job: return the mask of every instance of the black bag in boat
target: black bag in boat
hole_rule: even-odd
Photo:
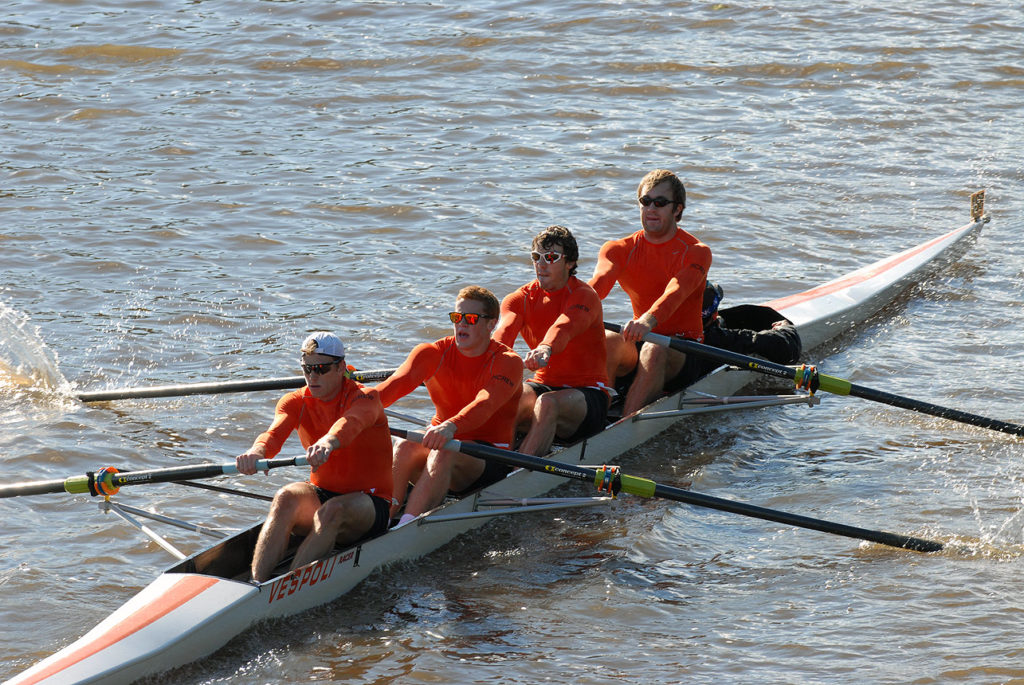
[[[717,317],[709,318],[704,329],[704,344],[746,355],[754,355],[779,364],[792,364],[799,360],[802,350],[799,334],[794,324],[771,307],[755,305],[741,305],[717,310]],[[666,392],[673,392],[693,383],[719,366],[721,362],[694,354],[688,354],[683,370],[672,382],[666,385]]]
[[[704,326],[704,344],[746,355],[755,355],[778,364],[792,364],[799,360],[802,350],[799,334],[794,324],[771,307],[756,305],[741,305],[722,309],[718,307],[723,295],[722,287],[707,281],[705,288],[702,311]],[[695,382],[722,364],[722,363],[693,353],[687,355],[683,368],[677,376],[666,383],[665,392],[672,393]],[[621,398],[625,395],[635,376],[635,370],[615,381],[615,387]]]
[[[791,364],[798,361],[802,350],[799,336],[794,324],[770,307],[753,305],[741,305],[719,310],[719,316],[704,329],[705,344],[749,355],[755,355],[779,364]]]

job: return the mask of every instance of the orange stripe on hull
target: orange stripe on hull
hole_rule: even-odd
[[[847,288],[870,279],[902,263],[941,242],[962,229],[957,229],[913,249],[891,261],[887,261],[873,269],[855,274],[804,292],[785,297],[766,303],[770,307],[779,311]]]
[[[23,685],[30,685],[41,681],[88,658],[139,631],[185,604],[218,582],[218,578],[189,575],[181,578],[165,591],[157,600],[146,605],[124,619],[98,638],[76,650],[25,681]]]

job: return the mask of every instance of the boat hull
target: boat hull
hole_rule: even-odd
[[[341,597],[376,569],[391,563],[418,558],[488,521],[484,518],[452,518],[477,511],[482,501],[493,498],[528,498],[543,494],[563,482],[545,473],[517,470],[503,480],[471,496],[445,504],[415,522],[258,585],[244,579],[259,525],[175,565],[82,638],[7,682],[13,685],[36,683],[129,683],[145,675],[163,671],[207,656],[255,622],[298,613]],[[766,303],[795,323],[807,351],[866,320],[908,287],[951,259],[984,222],[979,220],[806,292]],[[619,420],[598,435],[558,451],[552,458],[568,463],[606,464],[678,422],[679,416],[642,420],[632,416]],[[682,408],[684,399],[697,393],[731,396],[753,380],[756,372],[720,367],[681,393],[654,401],[643,413],[665,412]]]

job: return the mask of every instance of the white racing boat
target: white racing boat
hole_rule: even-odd
[[[608,497],[533,499],[565,482],[546,473],[518,469],[499,482],[463,498],[447,502],[409,524],[349,548],[335,550],[330,556],[262,583],[249,581],[249,567],[259,525],[227,538],[175,564],[80,639],[7,681],[12,685],[43,683],[129,683],[146,675],[170,669],[207,656],[258,621],[294,614],[338,598],[383,565],[425,555],[494,516],[561,507],[586,506],[607,501]],[[986,221],[980,200],[972,196],[972,221],[964,226],[807,291],[767,303],[796,325],[806,351],[865,321],[904,290],[950,260]],[[550,460],[577,466],[581,463],[608,463],[690,414],[787,403],[813,403],[817,397],[807,393],[738,399],[732,396],[754,379],[754,371],[721,366],[680,393],[657,400],[637,414],[619,420],[588,440],[556,450]],[[131,514],[155,517],[106,498],[102,506],[132,520]],[[213,474],[194,472],[175,479],[206,477]],[[184,556],[160,539],[174,554]]]

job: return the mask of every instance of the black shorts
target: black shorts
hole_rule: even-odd
[[[385,499],[375,495],[369,494],[375,509],[375,519],[372,526],[360,540],[376,536],[384,532],[388,529],[390,521],[390,512],[391,502]],[[316,493],[322,505],[330,499],[339,496],[344,493],[336,493],[319,487],[314,485]]]
[[[720,364],[715,364],[709,368],[707,363],[703,357],[693,354],[686,354],[684,362],[678,373],[671,378],[666,379],[663,390],[667,394],[673,393],[693,383],[713,368]],[[630,372],[623,376],[616,378],[614,383],[616,390],[622,397],[626,396],[636,376],[636,366]],[[635,342],[638,358],[644,341]]]
[[[702,377],[721,364],[719,363],[708,364],[707,358],[694,354],[687,354],[683,364],[679,372],[672,378],[666,380],[664,387],[664,392],[668,394],[674,393],[694,383]]]
[[[556,435],[557,442],[565,444],[574,443],[599,432],[605,428],[610,401],[608,393],[602,389],[591,387],[558,388],[528,381],[526,382],[538,396],[548,392],[567,389],[573,389],[583,393],[587,409],[586,414],[576,431],[572,435],[565,438]]]
[[[775,310],[765,306],[741,305],[718,311],[720,316],[705,327],[704,344],[746,355],[755,355],[779,364],[792,364],[799,360],[802,350],[802,344],[795,325]],[[699,354],[688,354],[682,371],[670,383],[666,383],[666,392],[672,392],[692,383],[723,364],[719,361]]]
[[[483,471],[480,476],[464,489],[456,492],[450,491],[451,494],[457,497],[461,497],[469,493],[500,481],[513,471],[514,467],[503,464],[490,460],[485,460],[485,466]],[[480,444],[489,444],[481,442]]]

